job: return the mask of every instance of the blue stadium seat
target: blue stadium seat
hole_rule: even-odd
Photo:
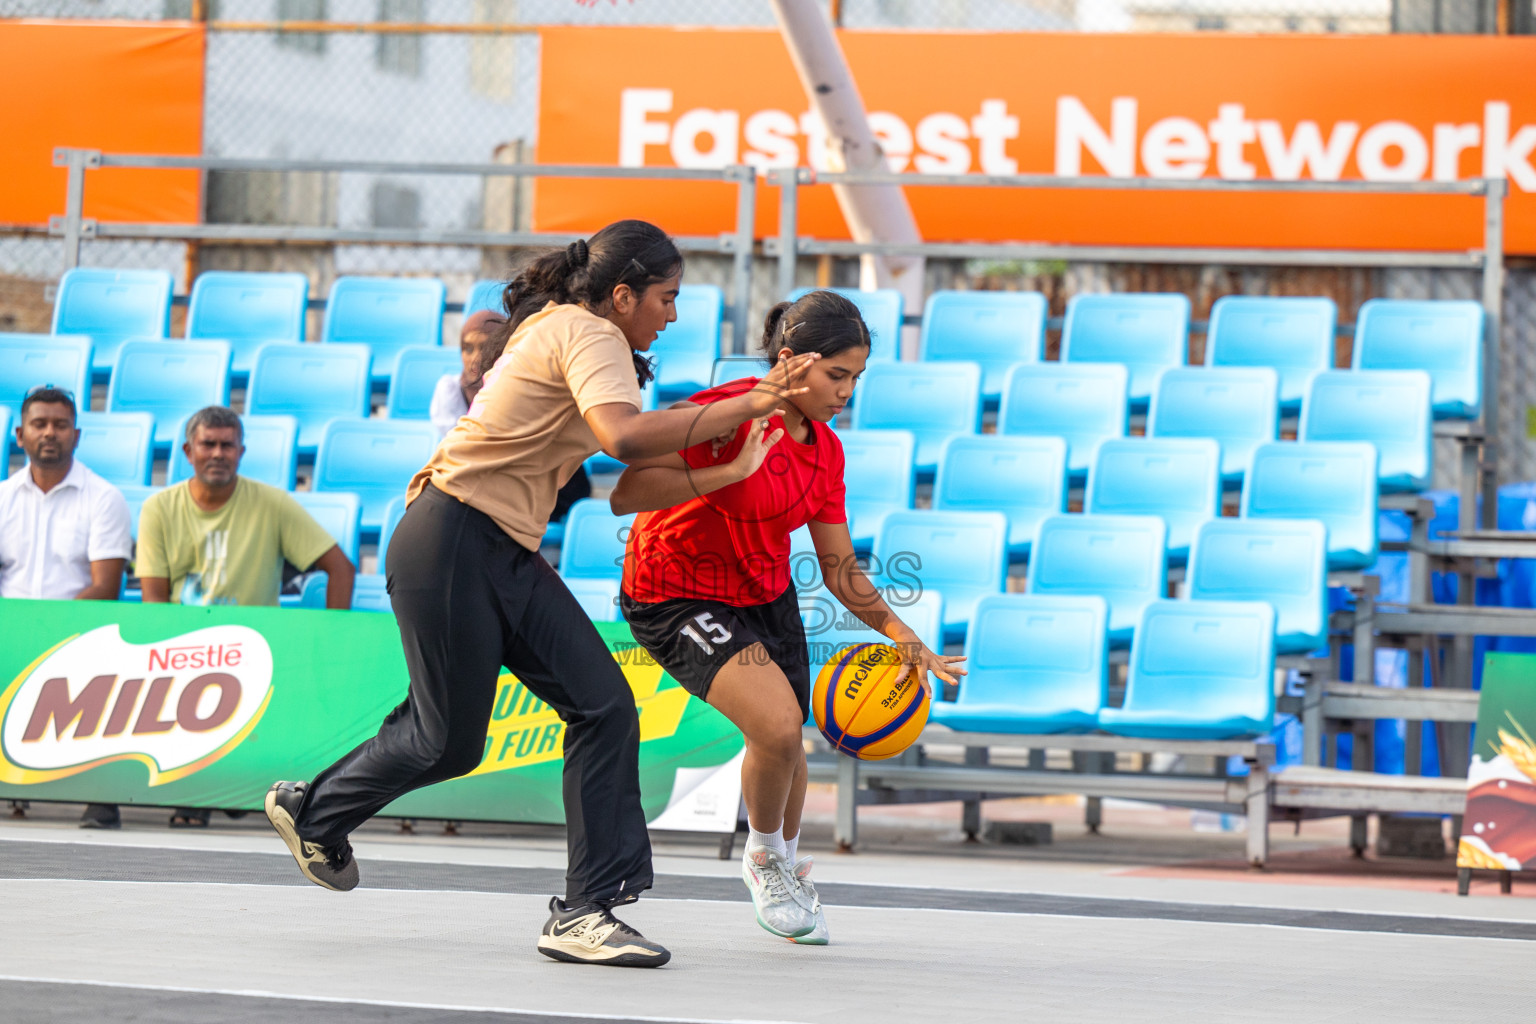
[[[913,508],[915,489],[914,457],[916,442],[912,432],[903,430],[849,430],[838,433],[845,459],[844,479],[850,533],[856,549],[861,552],[870,551],[886,513]]]
[[[378,569],[379,573],[387,573],[387,551],[394,532],[406,510],[406,496],[402,494],[392,498],[386,507],[379,537],[377,553]]]
[[[1279,373],[1279,400],[1285,411],[1298,411],[1314,374],[1333,368],[1337,309],[1332,299],[1321,297],[1223,296],[1213,304],[1207,332],[1206,364],[1213,367],[1271,367]]]
[[[463,366],[459,349],[440,346],[412,346],[399,351],[395,372],[389,387],[385,414],[392,419],[425,420],[429,418],[432,397],[438,381],[445,375],[460,376]]]
[[[155,418],[147,412],[102,413],[96,412],[79,412],[76,420],[80,435],[75,457],[93,471],[115,485],[150,485],[155,428]]]
[[[106,377],[115,364],[118,346],[129,337],[168,338],[174,279],[169,272],[156,270],[116,270],[78,267],[66,271],[59,283],[51,331],[55,335],[67,334],[89,336],[93,344],[93,369],[96,377]]]
[[[1300,422],[1299,439],[1303,441],[1364,441],[1374,444],[1378,452],[1378,480],[1383,493],[1422,491],[1430,486],[1433,450],[1430,376],[1423,371],[1331,371],[1315,376]]]
[[[14,433],[12,421],[12,413],[9,406],[0,404],[0,479],[9,474],[9,458],[14,445]]]
[[[1187,362],[1190,303],[1184,294],[1078,294],[1069,299],[1062,336],[1062,357],[1063,362],[1120,363],[1126,365],[1130,374],[1128,398],[1133,407],[1146,408],[1161,372],[1168,367],[1181,366]]]
[[[433,278],[396,278],[343,276],[336,279],[328,297],[321,337],[322,342],[362,344],[368,346],[372,354],[372,379],[375,384],[386,386],[392,377],[400,350],[410,346],[441,346],[446,290],[443,281]]]
[[[236,381],[248,378],[258,347],[268,341],[299,342],[304,341],[309,289],[308,277],[300,273],[207,271],[199,275],[193,284],[187,316],[187,339],[214,339],[228,341],[232,351],[231,374]]]
[[[558,569],[563,579],[621,579],[626,544],[636,515],[614,516],[607,500],[588,498],[573,503],[566,519]]]
[[[483,279],[475,281],[468,298],[464,304],[463,315],[466,318],[477,311],[488,310],[505,317],[504,291],[509,281]]]
[[[408,421],[338,419],[328,423],[318,450],[312,486],[318,492],[352,492],[361,500],[361,529],[366,537],[377,537],[383,525],[387,509],[391,501],[404,494],[412,478],[430,459],[437,445],[436,433],[428,423]]]
[[[1131,652],[1124,707],[1103,709],[1098,717],[1101,729],[1120,735],[1168,739],[1232,739],[1264,735],[1272,730],[1274,713],[1274,610],[1265,602],[1159,601],[1150,604],[1143,614]]]
[[[1213,438],[1221,445],[1221,476],[1228,485],[1240,486],[1257,445],[1278,439],[1278,374],[1269,367],[1191,368],[1171,368],[1162,375],[1148,414],[1148,435],[1155,438]]]
[[[361,501],[357,495],[349,492],[328,492],[302,491],[292,495],[313,519],[332,536],[341,550],[356,567],[359,563]]]
[[[723,292],[715,285],[682,285],[676,300],[677,319],[661,333],[648,352],[659,359],[658,382],[661,401],[667,404],[709,387],[714,362],[720,355],[720,338],[724,307]]]
[[[140,515],[144,504],[148,498],[164,489],[160,487],[141,485],[118,485],[118,489],[123,495],[127,503],[130,515],[130,531],[132,539],[137,540]]]
[[[944,599],[944,642],[963,641],[973,608],[981,597],[1004,590],[1007,567],[1007,519],[1001,512],[968,512],[916,510],[888,513],[876,540],[870,575],[879,586],[888,587],[887,600],[897,607],[907,598],[936,590]]]
[[[299,424],[298,452],[309,457],[315,453],[327,423],[334,418],[367,418],[369,411],[371,350],[365,345],[346,344],[316,345],[272,343],[263,346],[257,353],[246,397],[246,412],[257,415],[280,414],[293,416]]]
[[[982,367],[981,393],[987,402],[1000,400],[1010,366],[1020,362],[1038,362],[1043,358],[1048,307],[1045,297],[1037,292],[981,291],[936,291],[928,297],[924,310],[920,344],[920,359],[927,361],[956,360],[974,362]]]
[[[1329,443],[1277,442],[1257,448],[1249,476],[1242,493],[1243,518],[1318,519],[1327,527],[1328,563],[1329,571],[1357,571],[1376,563],[1378,549],[1378,524],[1377,452],[1372,444],[1360,442],[1335,442]]]
[[[1023,734],[1081,733],[1096,730],[1098,713],[1107,702],[1108,674],[1106,637],[1108,604],[1099,596],[1005,594],[985,597],[978,603],[966,645],[968,675],[962,679],[956,702],[934,701],[930,711],[931,721],[962,731]]]
[[[748,377],[760,377],[768,373],[769,367],[765,359],[760,356],[733,356],[718,357],[712,365],[709,386],[714,387],[727,382]]]
[[[998,430],[1002,434],[1063,437],[1068,444],[1068,470],[1074,480],[1084,479],[1101,443],[1108,439],[1126,436],[1128,424],[1128,370],[1120,364],[1091,364],[1039,363],[1016,365],[1009,373],[1000,408]]]
[[[1026,560],[1041,518],[1067,511],[1067,443],[1061,438],[993,434],[952,437],[946,446],[933,490],[933,507],[940,510],[999,511],[1005,514],[1009,522],[1008,545],[1010,561]]]
[[[790,293],[789,300],[794,301],[813,291],[821,290],[831,291],[848,299],[857,307],[871,335],[872,343],[870,361],[899,361],[902,323],[904,315],[904,298],[898,289],[878,289],[870,292],[852,288],[800,288]]]
[[[1327,529],[1319,520],[1244,519],[1225,518],[1212,520],[1202,526],[1192,550],[1188,572],[1188,596],[1191,600],[1266,601],[1276,610],[1276,653],[1301,656],[1326,646],[1328,630]]]
[[[351,604],[351,610],[358,611],[392,613],[392,607],[387,588],[387,580],[383,574],[367,574],[357,573],[354,578],[354,586]]]
[[[619,579],[603,578],[575,578],[563,580],[565,584],[592,621],[610,622],[619,621],[621,617],[618,605],[620,583]]]
[[[328,574],[321,572],[312,572],[302,577],[298,594],[280,594],[279,601],[280,607],[287,609],[301,609],[320,610],[325,609],[326,592],[328,583]]]
[[[1027,591],[1032,594],[1057,595],[1099,595],[1109,603],[1108,641],[1118,648],[1129,644],[1142,609],[1164,595],[1166,582],[1166,523],[1158,516],[1060,515],[1042,520],[1028,566]]]
[[[1221,514],[1220,445],[1208,438],[1154,439],[1148,438],[1123,438],[1103,442],[1089,476],[1085,497],[1085,511],[1091,514],[1159,515],[1168,526],[1166,542],[1169,564],[1182,564],[1187,560],[1190,546],[1200,525]]]
[[[1482,411],[1484,309],[1474,301],[1416,301],[1373,299],[1363,304],[1357,317],[1352,366],[1358,370],[1423,370],[1432,377],[1432,404],[1435,417],[1476,419]]]
[[[246,450],[239,466],[240,475],[289,491],[294,490],[296,482],[298,423],[294,417],[286,415],[242,415],[243,437]],[[178,425],[171,453],[167,482],[173,484],[190,478],[194,473],[182,446],[185,436],[185,421]]]
[[[149,340],[133,338],[121,344],[106,396],[108,412],[148,412],[156,418],[155,451],[167,452],[181,441],[176,428],[188,416],[205,406],[228,406],[231,353],[229,343],[222,341]]]
[[[859,400],[853,407],[852,426],[856,429],[899,429],[912,431],[917,440],[915,463],[918,474],[926,476],[935,472],[946,441],[955,434],[978,434],[981,424],[981,368],[973,363],[956,362],[932,364],[881,362],[868,365],[859,385]]]
[[[0,333],[0,403],[9,405],[18,417],[26,393],[37,387],[48,384],[73,392],[78,411],[90,409],[92,346],[90,337],[70,335]]]

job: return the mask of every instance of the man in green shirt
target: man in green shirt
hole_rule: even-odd
[[[237,475],[243,451],[243,428],[238,415],[225,407],[209,406],[194,414],[188,422],[184,447],[195,476],[147,499],[141,513],[136,563],[145,603],[175,602],[186,605],[230,604],[245,606],[277,606],[284,560],[301,570],[315,569],[328,573],[326,608],[350,608],[355,568],[330,535],[287,492]]]

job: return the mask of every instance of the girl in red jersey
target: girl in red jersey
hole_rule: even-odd
[[[807,716],[810,686],[807,643],[790,574],[790,533],[808,523],[828,590],[863,621],[892,641],[931,694],[928,672],[954,683],[961,658],[936,655],[896,616],[857,565],[844,511],[843,452],[830,423],[847,404],[870,352],[870,335],[854,304],[837,294],[820,290],[770,310],[765,322],[764,347],[770,363],[816,354],[799,393],[785,396],[781,409],[719,438],[705,438],[676,454],[634,462],[622,475],[610,499],[615,514],[640,512],[629,537],[620,605],[635,637],[683,687],[719,710],[741,729],[747,742],[741,782],[751,829],[742,868],[761,926],[775,934],[806,945],[827,943],[826,921],[809,878],[811,858],[795,861],[807,775],[801,728]],[[703,391],[689,400],[702,408],[760,386],[750,377]]]

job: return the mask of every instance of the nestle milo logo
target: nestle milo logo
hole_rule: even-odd
[[[26,669],[0,697],[0,780],[28,785],[66,777],[114,760],[138,760],[148,768],[151,787],[185,777],[219,759],[248,735],[266,706],[271,691],[272,655],[265,639],[250,627],[229,625],[211,627],[149,645],[124,642],[115,623],[67,640]]]

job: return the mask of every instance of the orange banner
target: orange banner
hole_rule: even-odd
[[[0,21],[0,130],[0,223],[45,225],[51,215],[65,213],[66,170],[53,165],[53,148],[67,146],[117,153],[197,155],[201,153],[204,71],[204,31],[189,23],[128,24],[79,21]],[[87,172],[84,216],[106,221],[149,222],[197,222],[200,218],[199,174],[194,170],[108,169]]]
[[[839,34],[890,166],[904,172],[1419,181],[1495,176],[1510,180],[1505,249],[1536,253],[1536,38],[1461,36],[1306,36],[909,33],[847,31]],[[830,170],[825,133],[810,110],[780,36],[774,31],[559,27],[543,29],[539,157],[542,162],[644,166],[803,165]],[[925,239],[1105,244],[1438,249],[1480,248],[1484,239],[1481,198],[1074,191],[913,188],[906,191]],[[620,217],[644,216],[679,234],[713,234],[734,227],[735,187],[721,184],[540,180],[534,221],[541,230],[589,231]],[[829,188],[802,194],[801,233],[830,240],[849,237]],[[776,189],[763,189],[756,220],[760,237],[777,233]]]

